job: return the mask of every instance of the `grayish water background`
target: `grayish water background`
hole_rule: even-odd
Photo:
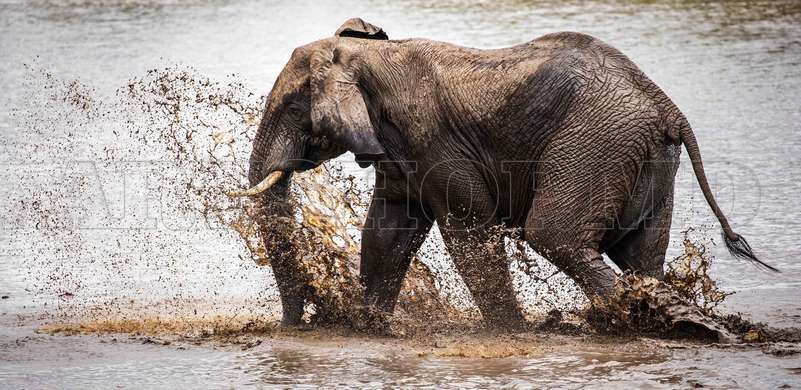
[[[751,314],[755,319],[783,326],[801,326],[801,197],[801,5],[797,2],[672,2],[667,4],[608,2],[408,2],[400,4],[340,1],[335,3],[230,1],[152,3],[146,2],[0,2],[0,137],[19,142],[27,133],[14,122],[12,110],[25,109],[31,90],[23,63],[36,63],[63,79],[78,79],[96,89],[99,95],[111,94],[131,77],[141,76],[147,69],[185,63],[212,78],[222,79],[233,73],[251,89],[266,94],[294,47],[332,34],[343,20],[357,15],[384,28],[392,38],[423,37],[483,48],[500,47],[520,43],[549,32],[571,30],[593,34],[625,52],[678,104],[696,130],[713,189],[736,230],[745,236],[764,260],[784,271],[778,275],[763,273],[747,264],[730,258],[722,247],[716,247],[715,276],[723,288],[739,292],[728,301],[728,309]],[[374,362],[393,361],[383,350],[334,352],[290,346],[274,347],[250,355],[207,350],[165,352],[149,346],[111,349],[76,348],[81,342],[48,339],[43,348],[63,348],[61,360],[21,363],[9,356],[0,360],[0,382],[15,388],[28,380],[55,387],[99,382],[109,375],[119,375],[120,383],[159,384],[157,372],[173,373],[193,369],[203,375],[182,376],[175,384],[209,381],[224,385],[229,379],[241,384],[294,378],[309,383],[361,383],[363,379],[398,383],[413,370],[424,371],[415,383],[493,383],[520,384],[559,379],[568,372],[586,370],[596,373],[595,380],[628,381],[639,384],[674,384],[667,379],[683,369],[719,385],[778,385],[800,381],[783,366],[801,367],[798,360],[776,359],[757,352],[709,351],[663,356],[603,357],[600,364],[590,353],[569,353],[537,359],[482,363],[483,371],[466,362],[423,360],[401,369]],[[204,249],[190,252],[171,272],[187,276],[186,296],[205,299],[210,286],[217,286],[215,300],[264,295],[269,300],[270,270],[226,258],[241,251],[241,245],[229,237],[191,231],[188,243]],[[29,292],[28,247],[37,245],[23,241],[5,219],[0,237],[0,293],[11,297],[0,302],[3,324],[10,324],[16,313],[35,313],[43,309]],[[696,226],[717,239],[719,228],[704,201],[685,158],[678,180],[671,254],[678,254],[680,230]],[[12,199],[19,185],[3,172],[0,187],[4,200]],[[100,251],[121,233],[98,232]],[[0,161],[13,162],[19,159],[14,150],[0,150]],[[148,287],[147,274],[131,274],[134,285]],[[275,369],[289,353],[290,371]],[[54,371],[66,356],[71,363]],[[4,214],[14,203],[3,201]],[[210,266],[227,272],[204,272]],[[9,326],[9,339],[19,335]],[[106,362],[111,356],[119,360],[116,365]]]

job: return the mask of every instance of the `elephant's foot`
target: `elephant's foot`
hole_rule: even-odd
[[[602,304],[612,298],[615,294],[615,286],[618,279],[618,276],[614,270],[605,264],[601,267],[593,267],[576,276],[575,279],[592,304]]]
[[[356,307],[351,318],[351,325],[353,329],[358,331],[376,335],[385,335],[390,333],[390,318],[392,313],[382,310],[372,305],[361,306]]]
[[[302,321],[302,316],[303,315],[299,316],[292,314],[287,315],[287,313],[283,313],[281,321],[281,325],[287,327],[297,326],[301,325]]]
[[[726,343],[736,341],[736,337],[728,330],[725,322],[719,317],[706,311],[676,291],[674,287],[651,277],[631,274],[627,274],[619,278],[615,293],[610,299],[594,302],[593,306],[586,314],[588,322],[597,329],[607,332],[642,332],[660,336],[708,340]]]
[[[615,286],[618,276],[612,268],[604,262],[603,258],[597,250],[590,248],[568,249],[579,245],[554,245],[557,249],[550,250],[546,247],[539,245],[537,241],[530,240],[529,242],[538,252],[547,254],[546,258],[575,281],[588,298],[593,304],[606,302],[615,294]]]
[[[495,330],[509,332],[522,331],[528,329],[530,325],[525,318],[522,310],[516,298],[516,292],[507,276],[509,273],[504,270],[499,270],[494,279],[497,283],[484,283],[489,286],[482,289],[474,286],[472,293],[475,302],[481,312],[484,325]]]
[[[282,309],[282,315],[281,326],[298,326],[302,324],[302,317],[304,313],[304,299],[300,297],[286,297],[282,295],[281,297]]]

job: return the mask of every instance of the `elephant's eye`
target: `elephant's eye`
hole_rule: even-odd
[[[290,116],[292,120],[300,122],[303,118],[304,114],[304,110],[300,107],[296,105],[292,104],[288,106],[287,111],[288,115]]]

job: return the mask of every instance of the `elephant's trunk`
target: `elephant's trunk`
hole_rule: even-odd
[[[282,322],[286,325],[295,325],[301,322],[306,296],[306,283],[298,279],[301,274],[298,269],[296,261],[296,249],[292,237],[292,232],[287,229],[292,225],[284,222],[287,218],[293,218],[291,205],[288,201],[290,180],[292,175],[292,169],[286,165],[289,160],[297,157],[298,148],[291,147],[291,138],[285,136],[287,130],[273,120],[274,116],[269,106],[265,111],[255,138],[253,150],[250,158],[248,177],[251,188],[244,190],[228,192],[229,196],[249,196],[259,203],[260,208],[259,219],[260,233],[273,271],[282,305]]]
[[[260,205],[259,220],[260,234],[273,271],[282,306],[282,324],[287,325],[296,325],[300,323],[304,308],[304,304],[307,297],[305,281],[299,278],[304,274],[299,271],[297,261],[297,249],[290,229],[292,225],[284,222],[287,218],[293,218],[291,205],[287,200],[292,172],[275,171],[251,189],[242,191],[247,196],[258,196],[258,201]]]

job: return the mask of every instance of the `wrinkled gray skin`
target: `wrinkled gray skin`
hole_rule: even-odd
[[[254,185],[275,169],[287,172],[306,170],[350,150],[361,164],[374,164],[377,182],[362,237],[361,277],[366,289],[365,304],[391,314],[407,267],[435,220],[453,260],[488,324],[516,328],[526,323],[515,297],[501,235],[493,234],[492,227],[519,228],[530,246],[575,280],[590,298],[604,298],[611,293],[617,274],[601,258],[605,252],[619,268],[661,278],[669,238],[674,182],[682,142],[687,149],[703,192],[723,227],[725,240],[733,254],[755,260],[744,239],[732,231],[713,198],[705,178],[696,141],[686,119],[666,95],[623,54],[592,36],[568,32],[550,34],[514,47],[483,51],[424,39],[389,40],[380,28],[352,18],[333,37],[296,48],[272,89],[253,148],[249,179]],[[293,279],[292,266],[273,260],[287,324],[299,323],[304,301],[303,286]],[[262,198],[269,207],[277,209],[289,178]]]

